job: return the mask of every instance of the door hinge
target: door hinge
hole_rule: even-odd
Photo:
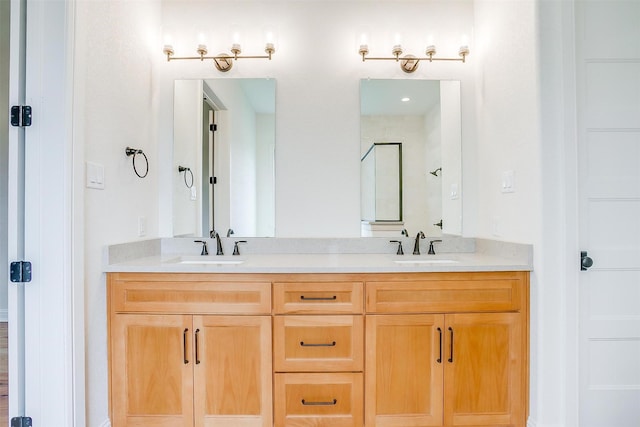
[[[23,283],[30,282],[32,278],[32,266],[31,262],[25,261],[17,261],[15,262],[11,262],[10,267],[10,281],[16,283]]]
[[[218,130],[217,125],[218,124],[210,124],[210,131],[213,132],[217,131]]]
[[[587,251],[581,251],[580,256],[581,254],[581,264],[580,262],[581,271],[585,271],[593,265],[593,260],[588,255]]]
[[[17,127],[26,127],[31,126],[32,122],[32,107],[27,105],[23,106],[12,106],[10,112],[10,122],[12,126]]]
[[[9,427],[32,427],[32,418],[30,417],[15,417],[11,419],[11,426]]]
[[[210,177],[210,184],[217,184],[217,177],[213,176],[214,177]]]

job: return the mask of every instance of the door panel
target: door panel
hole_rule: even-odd
[[[272,424],[272,409],[271,320],[269,316],[194,316],[194,345],[195,349],[194,390],[195,395],[194,414],[196,427],[266,427]]]
[[[525,378],[524,362],[521,357],[524,337],[520,313],[483,313],[481,314],[459,314],[447,315],[445,319],[445,426],[480,426],[523,425],[525,408],[519,403],[523,401]]]
[[[578,139],[580,178],[580,250],[587,250],[594,261],[593,267],[580,275],[579,291],[580,323],[580,348],[579,423],[581,427],[634,427],[640,425],[640,43],[640,3],[632,1],[592,1],[576,3]]]
[[[191,349],[191,316],[165,315],[137,315],[120,314],[113,317],[111,327],[113,335],[124,339],[111,341],[111,370],[113,427],[136,426],[177,426],[191,427],[193,423],[192,413],[193,401],[193,386],[192,379],[193,359]]]
[[[365,400],[365,425],[370,427],[425,426],[437,426],[442,424],[443,398],[442,394],[443,378],[442,342],[440,333],[443,329],[444,315],[370,315],[366,317]]]

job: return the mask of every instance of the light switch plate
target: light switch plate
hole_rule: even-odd
[[[501,191],[504,193],[511,193],[515,192],[515,173],[512,169],[508,171],[504,171],[502,174],[501,187]]]
[[[99,189],[103,190],[105,188],[104,181],[104,166],[96,163],[86,161],[86,187],[88,188]]]

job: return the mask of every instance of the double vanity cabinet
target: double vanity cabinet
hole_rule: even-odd
[[[526,427],[528,395],[528,316],[529,272],[525,271],[490,272],[300,273],[154,273],[112,272],[107,275],[109,330],[110,408],[112,427],[136,426],[295,427],[501,426]]]

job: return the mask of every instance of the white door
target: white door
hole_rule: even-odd
[[[580,427],[640,427],[640,1],[578,1],[576,12],[578,123],[580,182],[580,242],[582,250],[587,250],[594,263],[593,267],[581,273],[579,286],[580,326]]]
[[[73,166],[71,123],[72,88],[73,1],[11,0],[10,105],[27,104],[33,107],[33,124],[26,128],[10,128],[9,133],[8,214],[8,260],[29,260],[33,266],[31,283],[9,284],[9,418],[24,416],[32,418],[34,426],[71,426],[84,424],[82,344],[75,339],[82,336],[82,310],[82,295],[75,292],[72,248],[74,227],[72,186]]]

